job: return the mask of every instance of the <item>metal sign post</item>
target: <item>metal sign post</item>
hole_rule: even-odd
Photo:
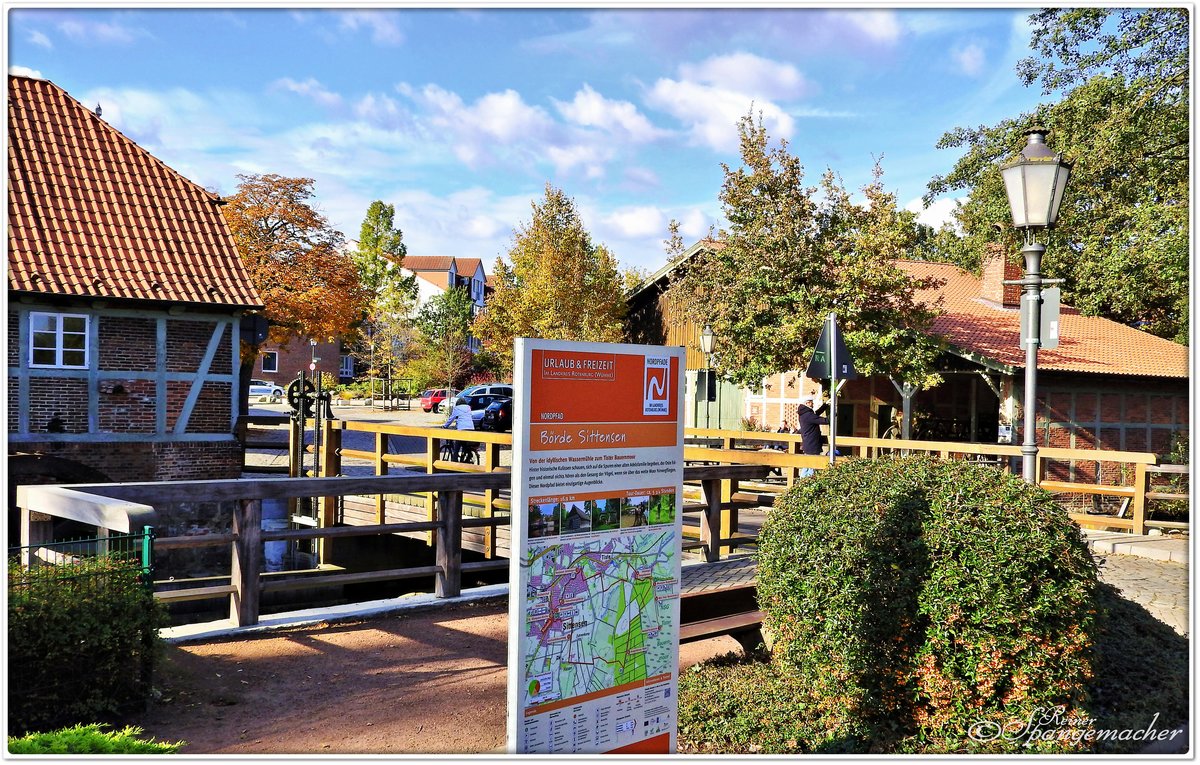
[[[836,449],[837,405],[838,382],[857,379],[858,375],[851,355],[842,338],[836,323],[836,312],[831,312],[827,317],[812,357],[805,373],[810,379],[830,380],[829,452],[830,464],[834,462]]]

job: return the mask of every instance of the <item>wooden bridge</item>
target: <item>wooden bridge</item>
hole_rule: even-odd
[[[233,551],[227,584],[200,583],[155,593],[166,602],[228,597],[230,617],[238,626],[258,623],[261,594],[433,576],[438,597],[458,596],[464,573],[508,568],[510,512],[509,435],[351,421],[328,422],[317,447],[300,448],[302,434],[291,427],[289,477],[216,481],[18,487],[18,504],[22,511],[22,545],[46,542],[52,515],[123,533],[153,525],[157,509],[198,498],[235,506],[229,532],[157,539],[156,549],[163,552],[220,545]],[[775,496],[796,481],[802,468],[827,469],[828,458],[802,455],[798,435],[688,429],[685,451],[684,551],[705,563],[743,570],[738,581],[712,588],[699,570],[684,587],[684,623],[695,625],[684,637],[706,636],[706,630],[741,635],[751,628],[752,568],[723,561],[756,541],[754,531],[741,522],[740,511],[771,506]],[[1186,472],[1186,468],[1157,467],[1154,454],[1046,448],[1039,451],[1041,486],[1069,498],[1118,498],[1120,507],[1109,513],[1085,512],[1082,503],[1072,517],[1082,524],[1145,533],[1148,528],[1182,526],[1146,518],[1149,500],[1187,498],[1187,494],[1157,490],[1152,477],[1165,472]],[[399,535],[428,542],[435,550],[434,564],[350,572],[328,565],[333,545],[352,537]],[[849,454],[841,459],[882,457],[898,453],[933,453],[944,459],[979,459],[1007,472],[1021,453],[1017,446],[850,438],[839,438],[838,446]],[[265,542],[317,540],[319,564],[311,570],[261,573]],[[275,530],[261,528],[263,500],[288,500],[295,514],[306,504],[312,507],[311,525]],[[479,443],[479,465],[440,460],[441,441],[449,439]],[[400,454],[388,450],[390,435],[420,438],[425,451]],[[342,448],[344,433],[370,433],[374,450]],[[1072,478],[1110,475],[1132,477],[1128,483],[1083,482]],[[374,475],[339,476],[354,461]],[[463,549],[479,552],[482,560],[463,562]],[[306,454],[314,455],[314,470],[300,470]],[[718,591],[737,589],[740,599]]]

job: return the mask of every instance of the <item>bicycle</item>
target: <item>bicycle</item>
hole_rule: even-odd
[[[441,461],[449,461],[473,464],[479,464],[479,457],[476,449],[470,443],[447,440],[443,440],[441,446],[439,457]]]

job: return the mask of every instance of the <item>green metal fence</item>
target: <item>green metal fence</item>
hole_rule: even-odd
[[[91,586],[102,588],[111,572],[136,570],[145,586],[151,587],[153,582],[154,541],[155,533],[152,527],[146,526],[141,533],[114,535],[13,547],[8,548],[8,586],[11,591],[16,588],[27,588],[37,583],[53,580],[84,588]]]

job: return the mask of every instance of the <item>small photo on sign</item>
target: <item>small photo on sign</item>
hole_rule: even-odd
[[[528,516],[529,530],[529,538],[535,538],[557,536],[559,532],[559,518],[556,510],[563,503],[549,503],[545,504],[530,504]]]
[[[675,509],[676,505],[674,493],[657,494],[650,497],[648,507],[648,525],[673,524],[675,520]]]
[[[591,520],[590,513],[585,509],[584,502],[577,501],[558,503],[556,510],[559,532],[561,534],[589,532],[591,529]]]
[[[597,500],[588,500],[584,503],[586,508],[590,511],[591,519],[591,527],[593,531],[606,531],[620,528],[620,515],[621,501],[617,497]]]
[[[648,520],[648,514],[649,496],[637,496],[624,499],[622,503],[620,523],[621,528],[630,528],[647,526]]]

